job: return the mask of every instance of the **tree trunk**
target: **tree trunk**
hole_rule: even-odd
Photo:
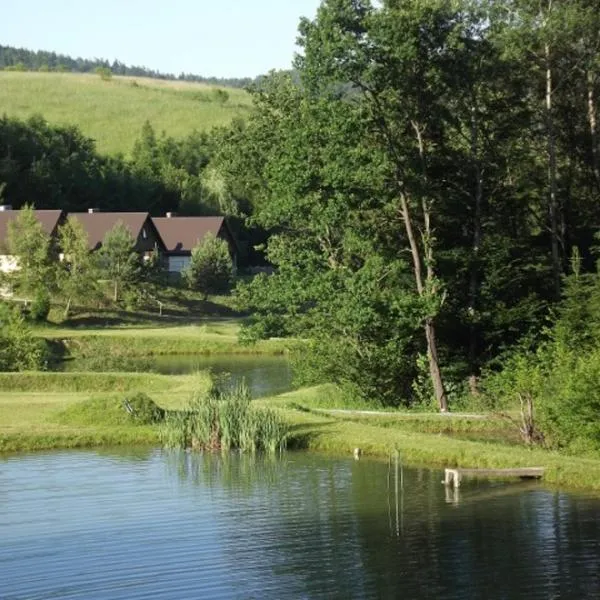
[[[591,71],[587,71],[587,108],[588,120],[590,131],[591,142],[592,164],[593,172],[597,188],[600,192],[600,165],[598,152],[597,128],[595,95],[594,86],[594,75]]]
[[[545,98],[546,118],[548,163],[549,205],[551,240],[552,262],[555,291],[557,299],[560,295],[560,280],[562,271],[560,258],[559,247],[561,235],[559,229],[559,213],[557,183],[556,146],[553,117],[552,112],[552,79],[551,58],[550,45],[544,44],[544,53],[546,76],[546,94]]]
[[[115,280],[114,283],[114,290],[113,299],[115,303],[118,301],[119,284],[117,280]]]
[[[65,308],[64,315],[64,319],[67,319],[69,315],[71,303],[71,297],[69,297]]]
[[[447,398],[439,365],[434,322],[432,318],[427,318],[425,322],[425,331],[428,348],[428,358],[430,371],[430,375],[434,390],[434,393],[439,406],[440,412],[448,412]]]
[[[447,398],[440,369],[438,360],[434,321],[432,317],[427,317],[425,324],[425,332],[427,344],[427,352],[431,379],[435,396],[441,412],[448,411]],[[415,237],[407,199],[405,193],[400,193],[401,207],[401,214],[405,227],[410,247],[417,290],[420,296],[424,296],[426,290],[423,281],[420,251]],[[427,214],[425,223],[429,224],[429,215]],[[429,264],[427,269],[433,273],[431,264]]]

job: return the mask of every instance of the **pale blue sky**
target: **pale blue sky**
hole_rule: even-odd
[[[123,62],[177,74],[183,71],[206,76],[232,77],[255,76],[274,68],[289,68],[296,48],[297,26],[301,16],[314,17],[321,0],[37,0],[4,0],[0,22],[0,44],[39,50],[55,51],[75,57],[117,59]]]

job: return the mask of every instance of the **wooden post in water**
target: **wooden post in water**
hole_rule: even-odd
[[[461,481],[465,476],[470,477],[483,477],[487,478],[492,477],[506,478],[537,479],[543,477],[544,471],[544,467],[528,467],[526,468],[502,469],[470,469],[464,468],[445,469],[444,485],[448,486],[452,485],[456,488],[460,487]]]

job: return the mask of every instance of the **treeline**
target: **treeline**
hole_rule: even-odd
[[[156,216],[168,211],[178,211],[188,214],[227,214],[235,209],[227,205],[228,199],[224,186],[218,186],[217,175],[210,170],[210,163],[215,151],[216,133],[193,132],[180,141],[167,136],[157,136],[149,123],[145,123],[139,139],[135,143],[131,158],[102,156],[96,150],[93,140],[84,136],[77,127],[51,125],[38,115],[25,121],[5,116],[0,119],[0,184],[2,188],[2,201],[18,209],[26,203],[34,202],[38,208],[59,208],[69,211],[79,211],[94,207],[107,210],[149,211]]]
[[[595,235],[600,223],[600,154],[597,99],[600,92],[600,14],[594,1],[574,0],[558,3],[500,0],[483,3],[410,0],[380,3],[363,0],[325,0],[314,21],[302,20],[299,40],[304,53],[296,60],[301,86],[284,76],[270,77],[254,94],[256,108],[244,129],[230,134],[230,174],[252,201],[255,221],[277,233],[269,239],[268,256],[277,269],[275,276],[257,278],[240,293],[255,316],[250,336],[289,335],[313,340],[301,359],[305,381],[334,380],[361,397],[395,405],[434,401],[439,408],[456,407],[469,395],[478,397],[485,373],[499,370],[515,347],[536,348],[545,338],[572,271],[572,255],[576,252],[578,274],[596,273]],[[589,311],[582,310],[578,327],[585,328]]]
[[[245,88],[252,84],[255,80],[251,78],[229,78],[207,77],[183,72],[178,75],[164,73],[144,67],[127,65],[117,60],[111,61],[96,58],[92,59],[76,58],[54,52],[42,51],[34,51],[26,49],[0,45],[0,70],[33,71],[46,71],[91,73],[96,72],[98,68],[109,69],[113,75],[144,77],[167,80],[178,80],[204,83],[236,88]]]

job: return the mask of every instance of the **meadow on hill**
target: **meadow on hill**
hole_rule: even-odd
[[[159,80],[146,78],[114,76],[104,81],[97,74],[20,72],[0,71],[0,112],[11,117],[26,118],[39,113],[51,124],[79,126],[83,134],[96,140],[99,153],[129,155],[145,121],[150,121],[155,131],[177,138],[188,134],[193,130],[207,130],[215,126],[226,125],[237,116],[242,116],[250,110],[251,103],[250,96],[243,90],[231,88],[220,88],[199,83]]]

